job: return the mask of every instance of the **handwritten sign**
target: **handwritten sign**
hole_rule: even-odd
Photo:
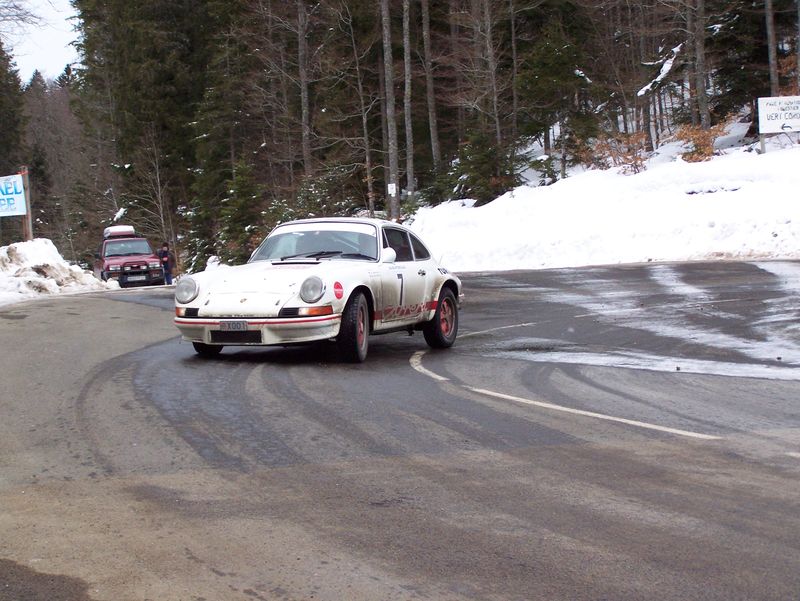
[[[0,176],[0,217],[27,215],[27,210],[23,185],[23,179],[21,175],[12,175],[10,176]]]
[[[787,96],[783,97],[767,97],[758,99],[759,129],[759,134],[772,134],[800,132],[800,96]]]

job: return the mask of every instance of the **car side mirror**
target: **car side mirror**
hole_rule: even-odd
[[[388,247],[383,249],[381,262],[390,264],[396,262],[397,256],[396,252],[392,247]]]

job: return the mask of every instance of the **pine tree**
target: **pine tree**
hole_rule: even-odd
[[[225,2],[208,2],[208,12],[214,33],[210,41],[211,56],[206,73],[207,86],[194,118],[194,145],[195,177],[192,187],[193,194],[188,215],[190,228],[187,242],[191,270],[202,269],[210,255],[231,256],[219,236],[220,232],[228,227],[224,220],[233,214],[225,212],[223,203],[228,201],[233,182],[238,181],[237,169],[244,179],[251,179],[251,168],[245,151],[249,121],[247,103],[248,79],[254,68],[245,41],[239,33],[247,16],[245,1]]]
[[[232,264],[240,264],[246,262],[265,234],[260,226],[263,220],[261,215],[262,197],[261,191],[255,180],[252,167],[245,160],[240,160],[236,165],[231,178],[227,183],[227,196],[223,199],[220,214],[221,221],[220,236],[220,250],[219,255],[222,260]]]
[[[0,153],[0,175],[7,175],[17,173],[24,157],[23,136],[25,122],[23,104],[23,93],[20,79],[14,63],[0,40],[0,138],[3,142],[3,149]]]

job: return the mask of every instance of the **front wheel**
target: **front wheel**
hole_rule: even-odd
[[[223,345],[209,345],[204,343],[196,342],[192,342],[195,352],[202,357],[214,357],[220,354],[223,348]]]
[[[366,299],[363,293],[357,292],[349,300],[342,315],[340,330],[337,341],[340,354],[345,361],[353,363],[361,363],[366,359],[368,348],[369,324],[369,310]]]
[[[458,330],[458,308],[454,294],[450,288],[443,288],[440,294],[435,315],[431,320],[424,324],[423,329],[424,338],[429,346],[433,348],[449,348],[454,344]]]

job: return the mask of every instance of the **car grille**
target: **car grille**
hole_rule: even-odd
[[[261,331],[257,330],[252,331],[210,331],[211,343],[230,344],[258,344],[262,343]]]
[[[126,275],[149,275],[148,266],[146,263],[125,263],[122,268],[123,273]]]

